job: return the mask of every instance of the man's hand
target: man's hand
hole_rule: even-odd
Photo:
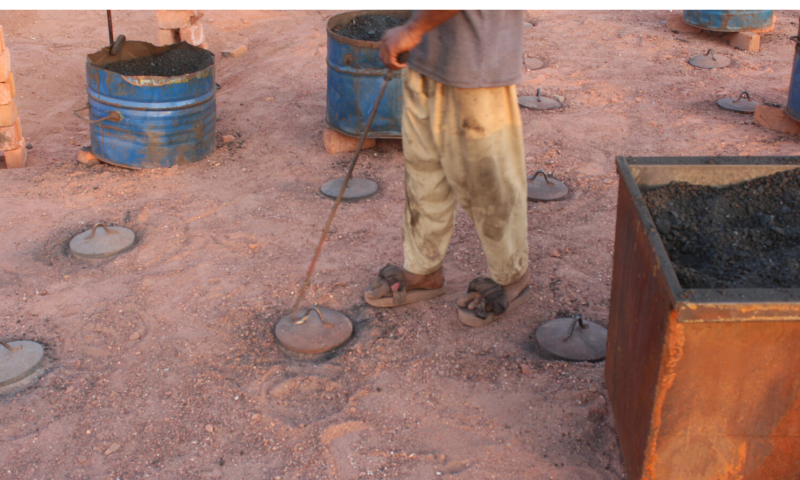
[[[399,63],[397,56],[404,52],[409,52],[421,42],[423,37],[419,32],[411,28],[407,24],[387,30],[384,34],[381,40],[380,47],[380,55],[382,60],[389,69],[398,70],[406,67],[406,63]]]
[[[404,52],[409,52],[421,42],[425,34],[443,23],[457,14],[459,10],[449,11],[425,11],[415,12],[412,16],[404,25],[387,30],[382,37],[380,45],[380,57],[389,69],[396,70],[405,68],[407,64],[398,62],[398,55]]]

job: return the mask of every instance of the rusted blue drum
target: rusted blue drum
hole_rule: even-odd
[[[725,32],[736,32],[754,30],[759,30],[769,28],[773,23],[773,11],[771,10],[694,10],[683,10],[683,20],[686,24],[706,30]]]
[[[345,135],[359,136],[363,134],[367,121],[376,101],[385,76],[389,71],[380,58],[379,51],[379,42],[356,40],[339,35],[331,31],[333,27],[348,23],[356,16],[370,14],[390,15],[394,17],[409,18],[411,11],[354,11],[336,15],[330,18],[327,24],[328,45],[327,58],[327,97],[326,122],[333,129]],[[402,121],[402,80],[398,74],[390,80],[369,132],[368,138],[400,138]]]
[[[137,169],[167,167],[196,162],[215,150],[215,68],[213,64],[197,72],[176,76],[125,76],[102,68],[110,61],[108,47],[87,57],[86,70],[91,143],[92,153],[106,163]],[[156,47],[145,42],[126,42],[125,48],[162,52],[174,48],[198,48],[186,44],[164,47]]]
[[[795,120],[800,121],[800,28],[799,26],[798,36],[790,37],[795,43],[795,53],[787,105],[785,109],[786,113]]]

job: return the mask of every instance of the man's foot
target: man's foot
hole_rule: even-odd
[[[388,265],[380,271],[378,280],[365,292],[364,299],[371,305],[378,307],[387,307],[403,305],[433,298],[446,292],[445,279],[441,268],[429,275],[420,275],[411,273],[392,265]]]
[[[470,285],[470,290],[466,296],[461,298],[457,302],[459,309],[459,319],[464,323],[470,326],[483,326],[493,321],[498,316],[515,308],[529,299],[530,293],[529,280],[531,275],[528,268],[522,276],[510,284],[502,286],[487,278],[475,279]]]

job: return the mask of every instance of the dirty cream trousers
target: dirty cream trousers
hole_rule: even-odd
[[[487,261],[491,277],[503,286],[518,279],[528,267],[527,222],[527,187],[522,128],[515,86],[492,88],[461,89],[447,86],[406,68],[403,72],[403,147],[405,159],[406,202],[403,222],[404,268],[409,272],[422,275],[434,272],[442,265],[453,232],[457,201],[465,211],[476,227]]]

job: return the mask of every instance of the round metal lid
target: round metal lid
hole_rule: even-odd
[[[15,341],[11,342],[0,342],[0,388],[20,381],[35,372],[40,365],[44,357],[44,349],[40,344],[30,341]]]
[[[569,361],[599,361],[605,358],[606,351],[607,329],[597,324],[583,320],[581,316],[555,319],[545,323],[536,330],[536,338],[539,346],[549,354],[556,358]]]
[[[342,313],[322,307],[312,306],[304,311],[300,310],[297,315],[298,320],[293,321],[289,314],[280,319],[275,328],[275,335],[280,344],[289,350],[300,353],[312,354],[330,351],[344,344],[351,337],[353,330],[352,322]]]
[[[568,193],[568,187],[563,183],[549,176],[542,170],[538,170],[534,175],[528,178],[528,199],[534,201],[548,201],[557,200],[565,197]],[[540,176],[541,174],[541,178],[536,178]]]
[[[80,257],[87,258],[102,258],[114,255],[123,252],[132,246],[136,237],[132,230],[122,227],[109,226],[99,221],[93,228],[75,236],[70,242],[70,248],[73,254]],[[103,227],[99,231],[98,227]]]
[[[539,59],[533,58],[524,58],[524,67],[528,70],[537,70],[543,68],[545,65],[543,61]]]
[[[738,98],[725,98],[721,99],[717,102],[720,107],[724,109],[744,113],[754,113],[758,104],[758,102],[751,100],[748,91],[743,91]],[[742,99],[746,97],[746,101]]]
[[[537,110],[548,110],[562,108],[562,104],[556,100],[546,97],[541,97],[541,89],[537,89],[537,95],[533,96],[524,96],[517,98],[520,106]]]
[[[731,58],[724,56],[719,56],[714,53],[713,49],[709,49],[707,53],[703,55],[698,55],[691,57],[688,61],[689,64],[695,67],[708,69],[719,68],[723,68],[729,66],[731,63]]]
[[[345,201],[356,201],[370,197],[378,192],[378,184],[371,180],[360,178],[351,178],[345,191],[342,199]],[[320,189],[321,193],[330,198],[337,199],[340,192],[345,178],[339,178],[330,181],[322,185]]]

